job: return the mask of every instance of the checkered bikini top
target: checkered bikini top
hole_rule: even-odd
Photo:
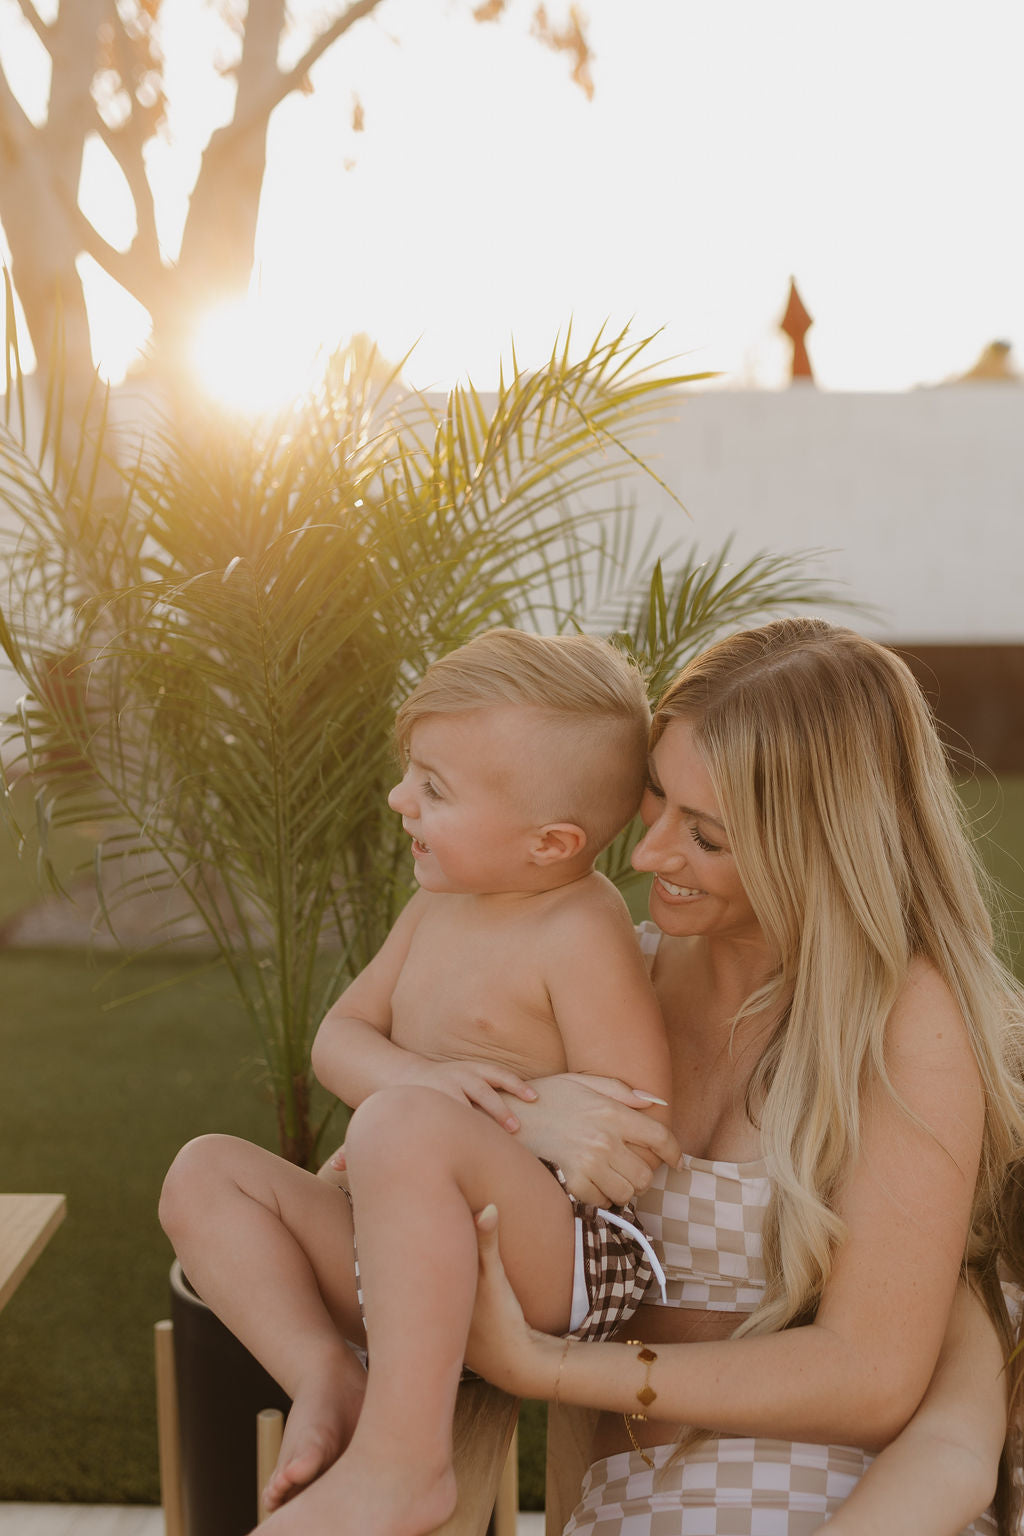
[[[637,1213],[665,1271],[666,1298],[650,1287],[644,1297],[646,1303],[713,1311],[752,1312],[763,1298],[766,1283],[762,1242],[763,1219],[772,1189],[764,1161],[737,1163],[704,1160],[684,1154],[682,1168],[659,1167],[648,1190],[636,1200]]]
[[[662,1262],[666,1279],[666,1300],[652,1286],[645,1295],[645,1303],[704,1310],[749,1313],[762,1301],[766,1284],[762,1238],[764,1215],[772,1191],[765,1160],[740,1163],[706,1160],[683,1154],[681,1168],[660,1165],[648,1190],[635,1201],[642,1225]],[[662,934],[653,923],[644,923],[637,930],[640,945],[651,966]]]

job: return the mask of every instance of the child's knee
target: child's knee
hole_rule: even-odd
[[[433,1089],[414,1085],[404,1085],[379,1090],[366,1099],[353,1113],[346,1132],[345,1143],[346,1160],[350,1170],[355,1170],[361,1162],[371,1159],[376,1166],[385,1163],[401,1165],[420,1161],[429,1149],[435,1156],[447,1139],[458,1116],[458,1107],[453,1100]]]
[[[172,1237],[194,1219],[199,1202],[207,1200],[211,1181],[226,1164],[233,1138],[216,1134],[199,1136],[187,1143],[176,1155],[164,1179],[158,1209],[159,1220],[166,1233]]]

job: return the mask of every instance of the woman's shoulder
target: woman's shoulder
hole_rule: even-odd
[[[922,1045],[929,1041],[938,1046],[943,1043],[950,1049],[956,1049],[959,1043],[967,1044],[967,1031],[963,1012],[952,988],[932,961],[923,956],[915,956],[911,960],[904,980],[898,992],[889,1018],[889,1033],[892,1043],[912,1046],[915,1042]]]
[[[965,1134],[973,1126],[979,1130],[984,1113],[984,1097],[977,1054],[963,1010],[952,988],[932,962],[919,957],[912,961],[888,1019],[885,1044],[886,1067],[892,1088],[915,1115],[935,1128],[956,1123]]]

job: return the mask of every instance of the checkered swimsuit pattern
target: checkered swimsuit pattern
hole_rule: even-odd
[[[700,1159],[684,1154],[679,1169],[660,1165],[648,1190],[636,1201],[642,1227],[658,1251],[664,1267],[668,1305],[704,1310],[749,1313],[761,1302],[766,1282],[762,1236],[764,1216],[772,1190],[764,1160],[740,1164]],[[647,1300],[657,1303],[660,1298],[652,1293]]]
[[[586,1473],[579,1502],[563,1536],[791,1536],[811,1536],[846,1498],[873,1458],[857,1448],[752,1438],[712,1438],[671,1462],[673,1445],[648,1448],[655,1465],[650,1469],[635,1451],[597,1461]],[[665,1271],[667,1306],[740,1313],[753,1312],[764,1293],[763,1220],[772,1190],[765,1161],[738,1164],[684,1156],[678,1170],[662,1166],[636,1205],[643,1229],[656,1246]],[[652,960],[661,934],[648,923],[637,932],[643,950]],[[972,1523],[960,1536],[995,1536],[995,1522],[986,1514]],[[648,1304],[662,1300],[652,1289],[645,1299]]]
[[[562,1169],[542,1159],[564,1189],[572,1205],[575,1218],[579,1221],[583,1256],[583,1271],[589,1302],[587,1314],[569,1336],[592,1341],[607,1338],[636,1311],[650,1285],[658,1293],[651,1262],[642,1244],[631,1234],[607,1219],[609,1214],[637,1227],[640,1223],[634,1205],[612,1206],[610,1212],[579,1201],[569,1193]]]
[[[811,1536],[829,1515],[835,1513],[873,1459],[857,1448],[761,1439],[725,1438],[706,1442],[668,1466],[673,1447],[664,1445],[649,1451],[656,1467],[650,1470],[636,1453],[618,1454],[595,1463],[585,1475],[580,1502],[565,1529],[564,1536]],[[995,1536],[996,1524],[987,1514],[974,1521],[960,1536]]]
[[[579,1201],[569,1193],[563,1171],[555,1164],[542,1160],[564,1190],[579,1224],[583,1259],[583,1274],[589,1305],[585,1315],[568,1336],[592,1342],[610,1337],[618,1325],[631,1317],[654,1281],[653,1268],[643,1243],[608,1219],[609,1214],[632,1226],[639,1226],[637,1212],[631,1204],[611,1207],[609,1211]],[[360,1314],[365,1325],[365,1311],[355,1230],[353,1236],[355,1281]],[[350,1190],[342,1188],[348,1201],[355,1221],[355,1208]],[[660,1289],[654,1283],[654,1294],[660,1296]]]

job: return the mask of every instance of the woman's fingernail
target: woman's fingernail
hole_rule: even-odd
[[[528,1086],[524,1088],[524,1098],[528,1101],[535,1101],[538,1097],[537,1092]]]
[[[520,1123],[516,1117],[512,1116],[508,1116],[504,1122],[505,1128],[510,1132],[516,1132],[520,1127]]]
[[[668,1101],[662,1098],[642,1090],[636,1089],[632,1089],[634,1096],[646,1102],[658,1105],[664,1107],[668,1107]]]

